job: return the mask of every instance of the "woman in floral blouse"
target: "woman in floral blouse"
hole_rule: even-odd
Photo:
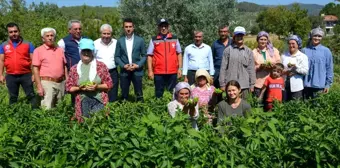
[[[107,68],[105,64],[95,59],[93,54],[94,48],[94,44],[92,40],[88,39],[83,39],[79,42],[79,46],[81,50],[81,59],[78,64],[75,65],[70,69],[69,76],[66,82],[66,90],[71,93],[75,95],[75,115],[76,119],[80,122],[82,121],[82,116],[90,117],[90,113],[96,112],[103,109],[108,102],[108,98],[107,91],[112,87],[113,83]]]

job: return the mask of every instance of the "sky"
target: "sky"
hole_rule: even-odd
[[[38,3],[43,2],[47,2],[57,4],[59,7],[64,6],[79,6],[85,4],[89,6],[106,6],[110,7],[119,5],[118,4],[118,0],[26,0],[26,4],[30,4],[33,2]],[[250,2],[262,5],[285,5],[290,4],[295,2],[311,4],[317,4],[324,5],[335,1],[333,0],[239,0],[239,2],[246,1],[246,2]]]

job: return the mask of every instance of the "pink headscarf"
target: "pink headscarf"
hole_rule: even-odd
[[[258,41],[260,37],[265,36],[267,39],[267,49],[269,50],[269,54],[272,58],[274,55],[274,51],[273,46],[269,38],[269,34],[267,32],[263,31],[262,31],[258,33],[257,37],[257,41]]]

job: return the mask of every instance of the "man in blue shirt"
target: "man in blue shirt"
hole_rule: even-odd
[[[197,70],[200,69],[206,69],[212,77],[214,74],[214,67],[212,55],[211,47],[203,42],[203,32],[201,31],[194,31],[194,44],[191,44],[185,48],[185,50],[183,60],[183,69],[184,81],[189,83],[191,85],[196,82],[195,81],[195,75]]]
[[[307,47],[303,48],[303,52],[307,55],[309,63],[309,71],[304,80],[304,96],[306,99],[315,98],[319,92],[328,93],[330,87],[333,82],[333,61],[332,54],[329,48],[326,47],[321,44],[322,37],[324,36],[324,31],[320,28],[316,28],[311,31],[310,36],[309,42]]]
[[[220,88],[219,81],[219,76],[221,63],[222,61],[223,53],[226,47],[230,46],[232,41],[231,38],[229,36],[229,29],[228,25],[221,25],[218,30],[218,35],[219,33],[220,38],[213,43],[211,48],[212,48],[213,59],[215,71],[214,78],[214,85],[216,88]]]

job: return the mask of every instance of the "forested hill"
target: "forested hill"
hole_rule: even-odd
[[[60,8],[60,11],[68,18],[81,19],[79,14],[83,11],[87,13],[91,13],[91,14],[95,15],[95,18],[101,18],[105,16],[105,15],[109,13],[111,14],[118,13],[117,7],[110,7],[94,6],[96,7],[90,6],[76,6],[66,7],[64,6]]]
[[[258,12],[264,10],[269,7],[273,7],[275,6],[259,5],[254,3],[246,2],[241,2],[237,4],[237,7],[240,12]],[[307,9],[309,15],[319,15],[319,13],[324,6],[315,4],[307,4],[297,3],[300,5],[301,9]],[[290,5],[284,5],[289,9],[294,5],[292,4],[288,4]]]

